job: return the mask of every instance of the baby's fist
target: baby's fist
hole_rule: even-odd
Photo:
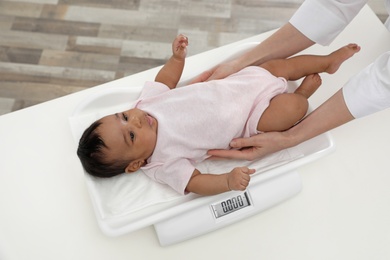
[[[245,190],[249,184],[250,180],[250,175],[254,173],[255,171],[254,169],[250,169],[246,167],[236,167],[238,168],[234,168],[231,172],[227,174],[227,180],[228,188],[231,190]]]
[[[172,49],[173,55],[177,58],[183,59],[185,58],[187,54],[188,38],[182,34],[179,34],[175,39],[172,45]]]

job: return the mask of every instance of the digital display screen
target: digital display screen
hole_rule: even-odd
[[[213,211],[216,218],[218,218],[224,216],[228,214],[244,208],[251,205],[247,192],[245,192],[241,194],[222,201],[211,205],[211,207]]]

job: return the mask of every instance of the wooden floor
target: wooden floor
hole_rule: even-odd
[[[135,0],[0,0],[0,115],[78,91],[163,64],[170,55],[171,42],[178,33],[187,34],[190,40],[189,56],[191,55],[279,27],[285,23],[304,0]],[[381,0],[372,0],[373,8],[382,20],[386,18],[384,5]]]

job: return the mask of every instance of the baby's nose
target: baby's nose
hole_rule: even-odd
[[[131,122],[135,127],[140,128],[141,128],[142,124],[141,126],[141,122],[139,118],[135,116],[134,115],[131,119]]]

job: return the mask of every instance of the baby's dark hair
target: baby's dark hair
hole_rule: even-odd
[[[107,147],[97,130],[101,123],[99,120],[90,125],[84,132],[80,139],[77,154],[86,172],[94,176],[99,177],[106,178],[115,176],[125,172],[128,162],[117,160],[119,161],[110,162],[105,159],[105,154],[103,148],[107,148]]]

